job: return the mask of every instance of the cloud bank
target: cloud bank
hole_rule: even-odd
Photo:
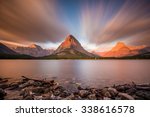
[[[20,42],[50,42],[56,42],[58,41],[67,34],[68,34],[67,28],[63,25],[62,26],[63,23],[58,20],[59,18],[57,15],[57,6],[55,2],[55,0],[0,0],[0,39],[9,41]]]

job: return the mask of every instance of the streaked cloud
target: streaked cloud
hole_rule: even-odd
[[[0,40],[6,41],[10,41],[26,45],[31,43],[35,43],[43,45],[46,47],[50,46],[57,47],[56,43],[57,44],[61,42],[69,33],[73,34],[82,44],[85,47],[89,49],[98,48],[104,48],[105,45],[107,48],[118,41],[122,41],[128,43],[128,44],[139,45],[141,44],[150,45],[150,10],[150,0],[81,0],[20,0],[0,0]]]
[[[113,5],[114,1],[109,1],[109,4],[105,5],[102,1],[100,5],[96,5],[98,6],[91,9],[92,8],[83,9],[82,18],[81,22],[82,21],[81,25],[83,34],[86,35],[90,42],[100,44],[112,42],[118,40],[123,40],[123,41],[130,38],[131,42],[134,43],[142,42],[144,43],[142,44],[150,44],[150,40],[148,40],[150,29],[150,12],[149,14],[150,8],[150,2],[148,1],[142,1],[138,0],[130,1],[132,0],[127,0],[119,7],[118,8],[118,12],[114,11],[116,9],[114,4],[114,7]],[[109,14],[112,13],[113,12],[113,14]],[[148,33],[143,33],[146,32]]]
[[[47,42],[51,41],[52,42],[56,42],[58,41],[67,34],[68,34],[67,29],[59,20],[59,18],[57,14],[57,6],[55,2],[55,0],[0,0],[0,39],[9,41],[8,40],[16,42],[22,42],[20,41],[31,42]]]

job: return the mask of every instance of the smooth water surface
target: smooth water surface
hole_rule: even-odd
[[[100,87],[107,86],[115,84],[122,84],[132,82],[132,81],[138,83],[150,83],[150,60],[0,60],[0,77],[2,77],[21,78],[21,76],[25,76],[33,78],[41,78],[54,79],[60,83],[64,85],[68,86],[72,84],[81,84],[84,86],[96,87]]]

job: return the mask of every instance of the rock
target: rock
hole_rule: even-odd
[[[150,84],[139,84],[135,86],[138,87],[138,86],[141,87],[150,87]]]
[[[33,86],[38,87],[38,86],[42,86],[43,84],[42,83],[38,81],[34,81]]]
[[[102,88],[104,89],[100,90],[100,92],[103,96],[108,90],[108,88]]]
[[[0,79],[0,84],[8,82],[8,79],[2,79],[1,81]]]
[[[103,100],[111,100],[111,98],[107,97],[103,97]]]
[[[136,89],[139,90],[145,90],[150,91],[150,87],[146,86],[148,87],[136,86]]]
[[[51,91],[50,88],[46,88],[44,91],[45,94],[50,92]]]
[[[51,100],[61,100],[62,98],[58,96],[51,95]]]
[[[30,95],[30,92],[26,89],[24,89],[20,92],[20,96],[24,96],[22,97],[24,98]]]
[[[9,87],[9,85],[4,83],[5,84],[0,84],[0,88],[5,89]]]
[[[0,89],[0,100],[4,99],[4,97],[5,97],[7,93],[1,88]]]
[[[59,90],[57,90],[53,92],[54,96],[59,96],[61,93],[61,91]]]
[[[24,76],[22,76],[21,82],[24,83],[30,80],[30,79]]]
[[[137,90],[135,88],[131,88],[131,89],[126,90],[126,94],[127,92],[130,96],[131,95],[135,94]]]
[[[119,93],[118,95],[121,99],[126,100],[134,100],[134,98],[126,93]]]
[[[34,100],[42,100],[43,98],[43,96],[34,96]]]
[[[55,83],[54,79],[53,81],[52,79],[50,82],[50,85],[54,85]]]
[[[64,98],[70,95],[71,94],[67,91],[63,91],[60,95],[60,97],[63,97]]]
[[[15,96],[10,99],[11,100],[23,100],[23,97],[21,96]]]
[[[86,90],[80,90],[79,93],[80,96],[84,98],[85,97],[89,95],[89,92]]]
[[[90,94],[89,96],[88,94],[88,99],[92,100],[96,100],[97,98],[95,94]]]
[[[84,89],[80,86],[78,86],[77,88],[78,90],[82,90]]]
[[[62,99],[64,100],[74,100],[75,98],[74,94],[72,94],[70,95],[65,98]]]
[[[36,94],[43,94],[45,90],[43,87],[37,87],[33,89],[32,88],[32,92]]]
[[[108,92],[110,93],[112,97],[116,97],[114,96],[118,95],[118,91],[114,88],[108,88]]]
[[[101,100],[103,97],[101,90],[97,90],[96,92],[96,96],[98,100]]]
[[[24,88],[30,86],[30,84],[31,83],[27,82],[26,83],[19,85],[19,88],[23,89]]]
[[[34,85],[34,81],[32,80],[27,80],[29,81],[20,85],[19,84],[19,88],[24,89],[22,88],[28,87]]]
[[[136,95],[147,100],[150,100],[150,91],[138,91],[134,94]]]
[[[14,83],[10,84],[10,85],[8,89],[10,90],[14,90],[19,88],[19,87],[18,83]]]
[[[51,100],[52,92],[50,92],[46,94],[41,95],[43,96],[43,100]]]
[[[29,95],[25,97],[24,100],[34,100],[34,97],[31,95]]]
[[[106,97],[111,98],[112,97],[110,93],[108,91],[103,95]]]
[[[108,92],[108,88],[104,88],[101,90],[101,94],[105,97],[107,97],[111,98],[111,95],[109,91]]]
[[[98,91],[94,88],[91,88],[90,91],[92,94],[96,94],[97,92]]]
[[[133,85],[127,84],[123,85],[121,85],[114,87],[118,90],[116,91],[124,92],[129,89],[133,87]]]

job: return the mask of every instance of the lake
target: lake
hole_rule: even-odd
[[[65,86],[69,88],[75,84],[82,84],[82,86],[99,87],[109,86],[115,84],[121,84],[133,82],[138,83],[150,83],[150,60],[0,60],[0,77],[21,78],[21,76],[24,76],[34,78],[39,78],[43,79],[45,78],[49,79],[53,79],[57,81]]]

